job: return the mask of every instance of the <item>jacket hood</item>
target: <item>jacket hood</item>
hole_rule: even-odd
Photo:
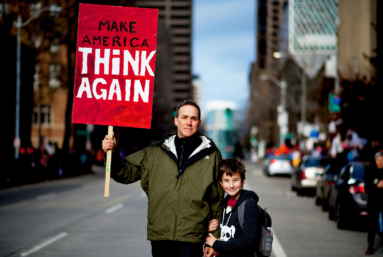
[[[236,208],[237,209],[240,204],[246,200],[252,198],[258,203],[259,199],[258,195],[253,191],[249,190],[242,189],[241,192],[241,194],[236,203],[233,209],[233,213],[234,212]],[[225,209],[230,196],[228,195],[227,195],[224,200],[224,206],[223,206]]]
[[[189,157],[189,159],[192,159],[192,157],[197,155],[197,157],[199,153],[204,152],[207,150],[207,152],[212,152],[216,150],[217,148],[213,141],[209,138],[201,134],[197,134],[202,140],[202,142],[194,151]],[[175,139],[176,135],[169,135],[171,136],[167,136],[164,140],[159,143],[162,144],[166,147],[168,151],[172,153],[176,159],[178,158],[175,143]],[[205,154],[206,156],[206,153],[202,153]]]
[[[218,150],[218,149],[214,143],[211,139],[201,134],[198,134],[202,141],[202,142],[191,154],[185,165],[182,165],[182,169],[179,170],[179,174],[175,177],[179,178],[183,173],[187,167],[193,164],[199,160],[214,152]],[[168,136],[161,141],[156,143],[156,145],[160,146],[161,150],[163,150],[178,166],[178,161],[177,152],[175,144],[175,139],[176,135]]]

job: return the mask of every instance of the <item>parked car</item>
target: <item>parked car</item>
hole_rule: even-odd
[[[310,191],[314,193],[316,188],[317,182],[317,177],[324,172],[324,167],[330,163],[335,159],[327,158],[323,158],[304,156],[301,162],[298,166],[293,172],[291,176],[291,187],[292,191],[297,191],[297,194],[301,196]]]
[[[350,225],[359,223],[360,219],[364,218],[368,215],[367,208],[367,195],[365,191],[364,179],[366,171],[370,168],[370,163],[366,162],[351,162],[343,167],[337,180],[330,188],[329,197],[329,219],[336,220],[337,226],[340,229],[344,229],[350,227]]]
[[[335,181],[339,175],[340,172],[343,165],[338,162],[333,161],[335,162],[332,163],[327,165],[324,169],[323,173],[317,177],[316,196],[315,201],[316,205],[321,206],[321,207],[323,211],[327,211],[328,209],[328,197],[330,188],[335,182]]]
[[[283,175],[291,175],[294,169],[292,165],[292,163],[290,159],[287,155],[281,155],[279,156],[271,156],[265,161],[263,170],[266,175],[268,176],[272,176],[276,174]]]

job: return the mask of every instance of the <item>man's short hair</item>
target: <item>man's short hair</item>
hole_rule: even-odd
[[[383,156],[383,152],[382,151],[378,151],[375,155],[375,159],[376,159],[380,156]]]
[[[228,176],[232,176],[235,174],[239,173],[242,181],[246,178],[245,173],[246,171],[245,166],[242,161],[238,158],[230,158],[221,160],[218,166],[219,172],[219,180],[222,181],[222,178],[224,173]]]
[[[197,108],[198,110],[198,119],[201,120],[201,113],[199,105],[197,103],[190,99],[188,99],[183,101],[179,104],[178,105],[176,109],[176,116],[178,119],[179,113],[179,109],[183,106],[187,105],[191,105]]]

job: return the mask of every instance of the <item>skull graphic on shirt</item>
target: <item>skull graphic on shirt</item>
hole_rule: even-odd
[[[220,240],[223,241],[228,241],[230,238],[234,238],[235,231],[235,227],[233,225],[230,227],[229,227],[226,225],[223,226],[223,228],[221,224],[221,235]]]

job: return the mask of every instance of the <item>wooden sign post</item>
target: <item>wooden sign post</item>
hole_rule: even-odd
[[[74,88],[72,122],[85,124],[108,125],[108,135],[112,138],[113,126],[120,126],[150,129],[152,110],[155,64],[157,36],[158,9],[137,8],[88,4],[80,4],[77,41],[75,79]],[[111,150],[107,154],[105,189],[105,197],[109,197],[109,188],[111,168]]]
[[[109,197],[110,179],[111,163],[112,151],[110,150],[108,151],[107,152],[106,166],[105,181],[104,196],[107,197]],[[113,126],[108,126],[108,135],[111,139],[113,136]]]

